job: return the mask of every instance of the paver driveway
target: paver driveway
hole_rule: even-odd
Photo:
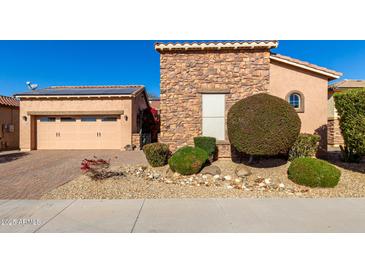
[[[97,150],[45,150],[43,151],[32,151],[28,153],[17,153],[0,156],[0,199],[38,199],[45,193],[55,188],[64,184],[80,175],[80,163],[85,158],[91,158],[95,156],[106,159],[110,159],[112,165],[125,164],[142,164],[147,163],[142,151]]]

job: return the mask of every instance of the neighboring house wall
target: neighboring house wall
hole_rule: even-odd
[[[269,88],[270,53],[268,49],[258,49],[254,50],[242,49],[237,50],[203,51],[205,50],[182,52],[162,52],[160,56],[161,71],[161,102],[160,106],[161,128],[160,141],[169,144],[173,151],[182,146],[193,143],[193,138],[202,134],[202,93],[225,94],[225,118],[230,107],[240,99],[261,92],[268,92]],[[229,157],[231,149],[225,129],[225,140],[218,141],[219,157]]]
[[[15,107],[1,106],[0,104],[0,150],[17,149],[19,148],[19,108]],[[14,130],[8,128],[10,124],[13,128]]]
[[[47,112],[77,112],[79,111],[90,112],[117,111],[123,111],[124,113],[121,117],[120,122],[121,120],[121,150],[126,144],[131,144],[132,140],[132,100],[129,98],[124,99],[119,97],[117,98],[89,98],[49,99],[22,99],[20,102],[20,149],[25,150],[36,149],[36,116],[31,115],[27,112],[38,112],[42,111]],[[124,114],[131,118],[126,120],[125,121]]]
[[[301,120],[301,133],[319,133],[326,140],[327,115],[328,111],[327,106],[327,101],[328,79],[317,74],[292,66],[274,61],[272,61],[270,65],[270,93],[281,98],[285,99],[291,92],[296,91],[300,92],[303,96],[304,102],[304,111],[298,111],[298,114]],[[324,141],[322,145],[326,145]]]

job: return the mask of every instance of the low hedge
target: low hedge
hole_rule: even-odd
[[[188,146],[186,146],[177,150],[168,161],[170,167],[172,171],[177,172],[183,175],[189,175],[198,173],[206,163],[208,159],[208,153],[204,150],[200,148],[196,148]]]
[[[310,134],[300,134],[292,147],[289,152],[289,160],[291,161],[297,158],[304,157],[311,157],[315,156],[317,152],[320,139],[320,135]]]
[[[163,166],[167,164],[169,153],[169,149],[168,145],[160,143],[150,143],[152,144],[147,144],[143,146],[143,150],[148,161],[151,166],[156,167]]]
[[[297,158],[292,161],[288,169],[288,178],[297,184],[306,186],[311,187],[335,187],[338,183],[341,175],[341,171],[339,169],[325,161],[314,158]]]
[[[194,137],[194,146],[200,148],[204,150],[208,153],[209,159],[209,160],[213,160],[214,157],[217,150],[216,143],[216,139],[217,138],[204,136]]]

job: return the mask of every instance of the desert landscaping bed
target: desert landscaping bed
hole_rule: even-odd
[[[155,168],[147,166],[128,166],[112,167],[111,169],[122,175],[100,180],[92,180],[88,175],[82,175],[76,179],[44,195],[41,199],[108,199],[167,198],[207,198],[274,197],[365,197],[365,164],[343,164],[339,168],[342,173],[339,184],[333,188],[311,188],[295,184],[287,178],[288,163],[280,159],[273,160],[261,160],[258,165],[248,167],[242,164],[237,164],[231,161],[219,160],[213,164],[221,169],[221,175],[200,174],[188,176],[179,175],[170,171],[167,166]],[[236,167],[246,167],[253,173],[249,176],[239,177],[235,174]]]

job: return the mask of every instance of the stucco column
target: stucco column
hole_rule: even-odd
[[[20,104],[20,108],[19,127],[19,146],[21,151],[30,151],[31,149],[31,132],[32,120],[32,116],[27,114],[24,110],[23,102],[21,100]]]

